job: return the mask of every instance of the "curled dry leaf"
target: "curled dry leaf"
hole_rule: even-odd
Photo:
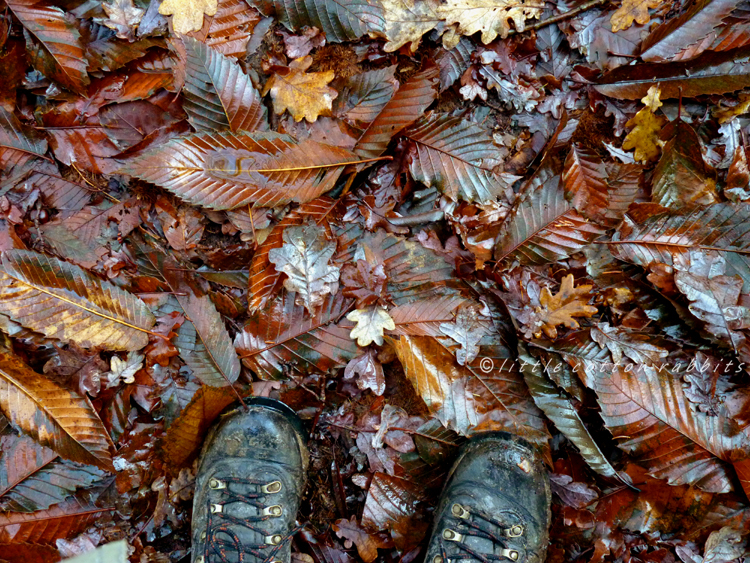
[[[27,328],[44,334],[49,338],[70,340],[84,347],[105,347],[111,350],[138,350],[148,344],[148,335],[156,320],[141,299],[107,282],[102,281],[76,266],[30,251],[14,250],[3,253],[0,277],[0,311]]]
[[[159,7],[159,13],[163,15],[172,15],[172,27],[176,33],[183,34],[200,31],[203,26],[204,15],[212,16],[216,14],[218,6],[217,0],[164,0]]]
[[[334,71],[316,72],[305,72],[311,65],[313,61],[312,57],[306,56],[295,60],[290,64],[287,72],[274,74],[266,83],[262,93],[264,95],[270,92],[273,100],[274,111],[278,114],[283,114],[287,109],[297,123],[304,118],[309,122],[314,122],[323,113],[331,111],[333,101],[338,95],[337,91],[327,86],[335,77]]]
[[[385,309],[379,306],[374,306],[363,309],[358,309],[349,313],[346,318],[351,321],[356,322],[357,326],[351,331],[350,337],[356,340],[359,346],[365,347],[374,342],[379,346],[383,344],[384,330],[395,330],[395,325],[393,320]]]
[[[328,264],[336,249],[336,242],[327,240],[325,229],[314,224],[302,226],[290,226],[283,231],[283,244],[281,248],[271,248],[268,254],[269,261],[275,265],[277,271],[283,272],[289,277],[283,282],[287,290],[298,294],[309,313],[313,314],[322,303],[327,294],[334,293],[338,286],[340,267]]]

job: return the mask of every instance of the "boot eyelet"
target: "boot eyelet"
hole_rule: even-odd
[[[265,544],[277,546],[281,543],[283,538],[280,534],[276,534],[271,536],[267,536],[264,538]]]
[[[222,513],[223,511],[223,505],[219,504],[211,504],[210,508],[210,512],[213,513]]]
[[[517,561],[519,558],[519,552],[515,550],[505,549],[503,549],[500,554],[501,555],[513,561]]]
[[[279,481],[274,481],[261,487],[261,492],[267,494],[274,494],[280,492],[282,488],[282,483]]]
[[[280,517],[283,511],[281,505],[276,505],[268,507],[263,509],[262,514],[263,516]]]
[[[202,541],[206,539],[207,535],[205,531],[203,531],[200,535],[200,540]]]
[[[451,563],[451,560],[449,559],[445,560],[442,556],[438,555],[437,555],[433,558],[433,562],[431,563]]]
[[[470,515],[469,511],[465,509],[461,504],[455,503],[451,509],[453,516],[463,519],[467,519]]]
[[[204,557],[202,556],[200,556],[195,559],[195,563],[204,563]]]
[[[510,527],[505,530],[506,537],[514,538],[519,537],[523,534],[524,530],[523,526],[518,524]]]
[[[212,489],[226,489],[227,487],[225,482],[218,479],[213,478],[209,480],[209,488]]]
[[[449,529],[444,529],[442,535],[445,540],[459,542],[463,541],[463,535],[453,530]]]

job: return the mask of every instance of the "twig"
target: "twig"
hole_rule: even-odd
[[[589,1],[568,12],[551,17],[533,24],[527,27],[521,32],[511,29],[508,35],[513,35],[531,30],[536,30],[549,25],[574,17],[583,12],[609,1],[610,0],[589,0]]]
[[[437,210],[413,215],[409,215],[401,217],[387,217],[386,219],[392,224],[398,226],[408,226],[437,221],[444,219],[444,211],[440,210]]]

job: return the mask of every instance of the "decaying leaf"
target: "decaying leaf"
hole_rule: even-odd
[[[312,224],[302,226],[290,226],[285,229],[283,235],[283,244],[281,248],[272,248],[267,256],[279,272],[283,271],[287,276],[283,284],[288,290],[299,295],[306,309],[312,314],[322,303],[326,295],[335,291],[338,283],[340,271],[339,267],[328,264],[336,249],[336,243],[326,239],[325,229]]]
[[[217,12],[218,4],[217,0],[164,0],[159,7],[159,13],[163,15],[172,15],[172,26],[175,32],[183,34],[200,31],[203,25],[204,14],[212,17]]]
[[[484,336],[489,332],[487,320],[480,317],[480,312],[478,307],[476,305],[460,307],[456,315],[455,322],[451,323],[440,323],[440,330],[441,332],[455,341],[461,347],[456,353],[457,362],[461,365],[470,364],[476,358],[479,353],[479,343]]]
[[[316,72],[306,72],[313,62],[312,57],[304,56],[291,62],[287,72],[281,74],[276,73],[267,81],[262,93],[263,96],[270,92],[273,100],[274,111],[278,114],[283,114],[287,109],[294,119],[299,122],[304,118],[309,122],[315,122],[322,113],[331,111],[333,99],[337,98],[338,92],[327,85],[334,79],[335,75],[334,71]]]
[[[374,393],[379,396],[385,392],[385,379],[382,366],[376,357],[375,349],[368,349],[365,353],[358,357],[351,360],[347,365],[344,372],[344,379],[352,379],[356,374],[357,378],[357,385],[360,389],[364,390],[369,388]]]
[[[133,40],[134,38],[134,32],[143,17],[145,10],[138,8],[134,5],[132,0],[113,0],[110,2],[102,2],[102,7],[109,18],[103,21],[104,25],[114,30],[119,38]]]
[[[388,40],[384,47],[385,52],[396,51],[406,44],[410,44],[410,50],[413,54],[418,48],[423,35],[436,27],[441,22],[442,17],[438,12],[440,4],[435,0],[382,0],[385,17],[385,35]]]
[[[654,160],[659,156],[661,147],[666,143],[659,138],[659,133],[667,120],[662,116],[656,116],[655,111],[664,104],[659,100],[660,90],[658,86],[651,86],[646,96],[641,100],[646,106],[637,113],[626,125],[633,128],[623,142],[622,148],[626,150],[635,149],[634,155],[635,161],[644,162]]]
[[[628,29],[634,22],[641,25],[648,23],[650,18],[648,10],[656,8],[662,3],[662,0],[623,0],[622,4],[611,16],[612,31],[615,32]]]
[[[350,520],[340,519],[332,526],[337,535],[355,544],[359,555],[365,563],[371,563],[378,557],[378,553],[377,549],[380,547],[385,548],[389,546],[390,541],[385,541],[377,534],[370,534],[357,523],[353,515]]]
[[[539,299],[541,306],[535,308],[531,316],[531,323],[526,332],[539,338],[543,332],[548,338],[554,339],[558,336],[557,327],[563,325],[569,328],[578,328],[579,324],[574,317],[590,317],[598,312],[598,308],[589,305],[591,285],[574,286],[574,278],[571,273],[563,278],[558,293],[553,295],[547,287],[543,289]]]
[[[374,342],[379,346],[383,344],[384,330],[395,330],[395,325],[393,320],[385,309],[379,306],[373,306],[366,309],[358,309],[347,314],[347,319],[358,324],[350,333],[350,337],[356,340],[358,345],[364,347],[369,345]]]

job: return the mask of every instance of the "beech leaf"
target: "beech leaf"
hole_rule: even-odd
[[[273,263],[279,272],[283,271],[288,276],[283,285],[290,291],[298,294],[311,315],[322,303],[327,294],[333,293],[338,283],[341,268],[328,264],[336,249],[336,243],[326,239],[325,230],[312,223],[304,226],[290,226],[283,231],[283,244],[281,248],[272,248],[268,254],[269,261]]]

